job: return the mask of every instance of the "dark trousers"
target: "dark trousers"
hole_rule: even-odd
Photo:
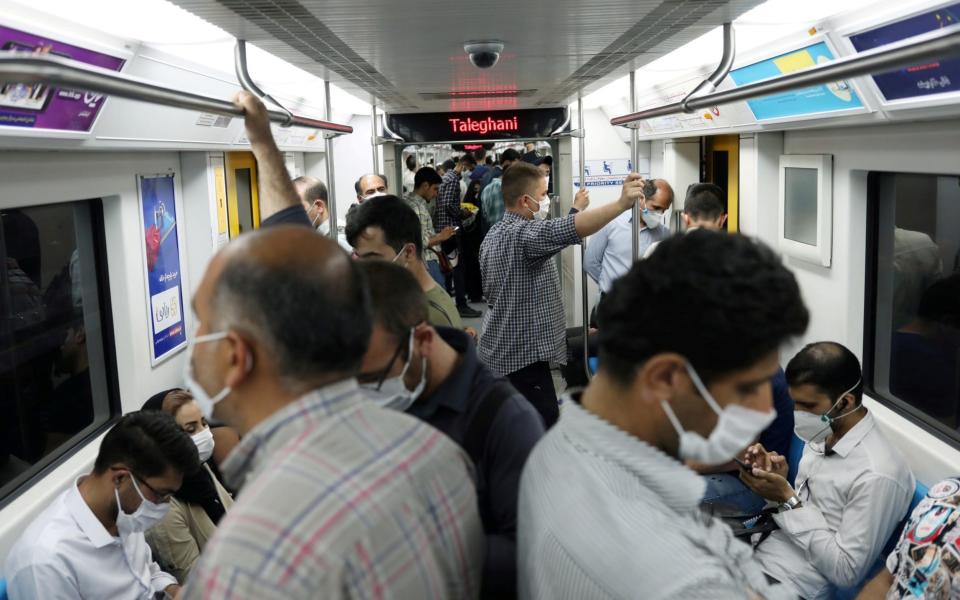
[[[458,234],[446,242],[442,244],[442,251],[448,254],[455,249],[458,254],[458,263],[451,273],[445,274],[446,286],[448,293],[452,292],[456,299],[457,308],[467,306],[467,299],[465,277],[465,261],[462,238],[462,234]],[[452,284],[453,290],[450,289]]]
[[[548,362],[540,361],[529,365],[515,372],[508,374],[507,377],[515,388],[524,395],[540,414],[544,421],[545,428],[550,428],[559,419],[559,408],[557,396]]]
[[[568,388],[585,387],[589,382],[586,373],[584,362],[582,327],[568,328],[566,333],[567,353],[567,364],[561,370]],[[588,338],[588,356],[598,356],[598,334],[591,334]]]
[[[470,230],[463,231],[458,237],[462,237],[462,254],[463,274],[465,282],[464,291],[473,302],[481,302],[483,295],[481,273],[479,263],[479,251],[482,240],[481,227],[475,223]]]

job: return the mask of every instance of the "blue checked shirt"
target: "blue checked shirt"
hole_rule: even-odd
[[[378,407],[363,396],[353,379],[315,390],[270,416],[245,435],[222,468],[228,483],[243,486],[236,503],[224,517],[191,574],[184,593],[185,600],[235,598],[265,598],[283,600],[362,598],[436,600],[477,598],[484,553],[484,538],[469,458],[446,435],[413,417]]]
[[[536,362],[549,361],[566,364],[565,330],[559,278],[554,261],[550,260],[559,250],[582,241],[575,231],[574,214],[560,218],[542,221],[528,220],[507,211],[501,220],[490,229],[481,246],[480,259],[484,295],[487,299],[489,310],[485,313],[479,347],[480,360],[496,374],[507,375]]]
[[[461,226],[460,205],[460,174],[453,169],[449,169],[445,174],[439,189],[438,197],[435,201],[436,207],[436,229],[440,231],[449,226]]]

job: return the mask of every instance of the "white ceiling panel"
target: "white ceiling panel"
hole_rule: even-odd
[[[580,90],[588,92],[679,47],[757,5],[763,0],[612,0],[598,3],[579,0],[491,0],[470,4],[412,0],[172,0],[176,4],[206,20],[315,75],[329,79],[360,98],[376,99],[379,105],[393,112],[501,109],[564,105]],[[480,70],[470,64],[462,45],[471,40],[501,40],[505,47],[499,63],[492,69]]]

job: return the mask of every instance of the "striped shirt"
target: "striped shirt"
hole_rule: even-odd
[[[722,599],[745,598],[752,592],[767,600],[793,597],[779,586],[770,586],[748,545],[736,539],[728,526],[701,513],[698,507],[706,486],[703,479],[668,455],[592,414],[573,401],[566,401],[559,421],[536,446],[523,471],[519,503],[519,590],[521,600],[634,599]]]
[[[564,248],[580,242],[575,226],[575,215],[543,221],[528,220],[508,211],[501,220],[491,228],[481,245],[480,260],[484,294],[488,300],[489,309],[484,316],[479,346],[479,355],[483,364],[499,375],[508,375],[540,360],[566,364],[566,346],[563,308],[561,302],[559,275],[552,257]]]
[[[234,597],[283,599],[344,598],[442,599],[475,598],[478,594],[484,539],[468,457],[442,433],[413,417],[380,408],[362,397],[353,379],[316,390],[272,415],[244,437],[222,469],[229,484],[244,484],[236,504],[225,516],[190,577],[184,595],[185,599]]]
[[[404,201],[415,211],[420,221],[422,238],[423,258],[425,262],[430,260],[437,261],[439,260],[436,254],[429,250],[428,244],[430,239],[436,235],[433,224],[433,219],[426,200],[417,194],[413,193],[404,197]]]

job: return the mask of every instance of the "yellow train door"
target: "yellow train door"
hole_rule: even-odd
[[[255,158],[251,152],[225,152],[228,216],[230,239],[234,238],[244,231],[248,231],[258,228],[260,224],[260,219],[257,168]]]
[[[739,135],[722,135],[705,138],[706,145],[705,162],[706,180],[717,185],[727,192],[727,231],[732,232],[739,232]]]

